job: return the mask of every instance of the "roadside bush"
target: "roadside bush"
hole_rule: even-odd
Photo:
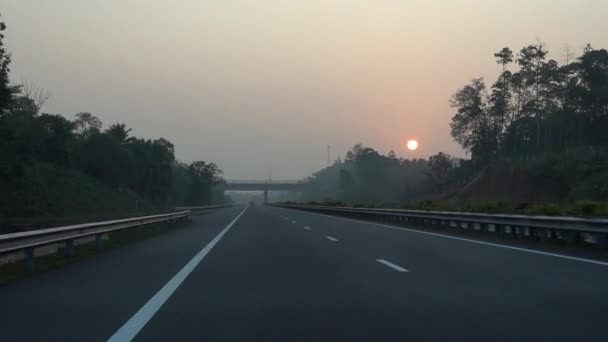
[[[567,212],[566,208],[564,208],[554,203],[543,203],[541,204],[535,204],[524,210],[524,214],[529,215],[557,216],[564,216]]]
[[[604,202],[586,201],[577,201],[570,211],[573,216],[583,216],[585,217],[596,216],[594,217],[601,216],[605,217],[608,216],[608,203]]]
[[[346,204],[340,201],[338,201],[330,199],[325,199],[322,203],[321,205],[326,206],[331,206],[342,207],[346,206]]]

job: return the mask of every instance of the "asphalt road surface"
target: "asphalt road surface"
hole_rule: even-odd
[[[254,341],[608,341],[605,325],[608,308],[608,265],[492,245],[317,214],[272,207],[232,207],[192,219],[188,226],[121,248],[109,251],[59,269],[0,286],[0,341]]]

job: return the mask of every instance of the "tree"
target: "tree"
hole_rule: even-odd
[[[491,114],[495,119],[499,121],[501,126],[505,125],[507,121],[513,121],[513,116],[509,114],[512,112],[511,105],[512,97],[510,92],[511,88],[511,83],[512,73],[507,70],[507,66],[513,61],[514,56],[512,50],[506,47],[494,55],[497,59],[497,63],[502,65],[502,73],[497,80],[492,86],[491,90],[492,90],[490,98]]]
[[[582,106],[590,113],[592,119],[602,118],[608,116],[608,51],[604,49],[598,50],[593,50],[589,44],[583,54],[579,59],[579,68],[581,84],[587,92],[580,98]]]
[[[207,163],[203,161],[194,161],[189,165],[188,169],[192,179],[191,192],[189,198],[189,204],[194,205],[201,205],[211,203],[213,191],[213,186],[216,185],[222,181],[221,174],[223,173],[215,163]]]
[[[76,133],[86,137],[99,132],[102,127],[102,123],[100,119],[87,112],[80,112],[75,115],[76,119],[74,120],[74,124]]]
[[[473,159],[477,161],[481,165],[486,163],[495,159],[499,150],[500,144],[500,137],[502,130],[501,123],[501,119],[493,116],[488,108],[488,97],[483,79],[479,78],[474,80],[468,85],[456,92],[451,99],[450,105],[457,110],[452,119],[451,125],[451,133],[455,140],[467,151],[471,153]]]
[[[451,156],[442,152],[440,152],[437,154],[429,157],[428,162],[428,166],[430,170],[430,173],[436,188],[437,192],[441,191],[445,184],[448,180],[449,173],[452,168],[452,163]]]
[[[442,152],[440,152],[437,154],[429,157],[428,162],[429,167],[433,173],[435,175],[439,178],[444,178],[448,175],[449,170],[452,166],[451,156]]]
[[[5,111],[5,115],[20,116],[35,116],[38,112],[38,108],[33,100],[25,96],[21,96],[17,95],[18,96],[14,96],[10,103],[7,111]]]
[[[34,115],[39,114],[40,110],[51,96],[51,92],[44,89],[39,86],[33,82],[29,81],[25,79],[22,79],[22,83],[20,87],[23,97],[27,99],[31,106],[31,109]]]
[[[608,84],[608,52],[604,49],[597,50],[588,45],[575,61],[571,52],[566,50],[565,60],[567,64],[561,65],[555,60],[546,60],[548,52],[542,43],[538,42],[522,48],[515,58],[510,48],[504,48],[494,55],[498,64],[502,65],[502,72],[491,88],[490,94],[486,96],[483,82],[473,81],[471,85],[459,90],[452,99],[451,104],[458,110],[451,123],[452,134],[465,150],[470,152],[477,165],[484,164],[502,156],[527,158],[540,157],[543,153],[566,151],[581,145],[594,146],[608,143]],[[512,72],[506,67],[514,60],[520,69]]]
[[[4,37],[3,31],[5,31],[6,27],[5,23],[0,21],[0,115],[4,114],[4,113],[10,106],[14,96],[18,91],[18,87],[14,87],[10,85],[9,80],[11,57],[7,51],[4,45]]]
[[[134,171],[131,182],[135,185],[138,192],[142,193],[158,202],[164,203],[168,200],[171,192],[173,171],[171,166],[175,163],[174,147],[170,142],[162,138],[154,140],[135,139],[128,144],[124,145],[130,152],[133,159],[135,160],[137,167]]]
[[[507,47],[506,47],[499,51],[500,52],[494,54],[495,58],[497,58],[497,63],[502,65],[503,69],[503,72],[505,72],[508,64],[512,62],[513,62],[514,56],[512,50]]]
[[[535,118],[536,126],[536,148],[538,151],[541,147],[541,128],[543,117],[543,109],[541,103],[541,77],[544,66],[544,61],[548,51],[544,49],[544,45],[538,42],[521,49],[517,57],[517,63],[519,64],[523,82],[522,86],[531,88],[532,97],[525,103],[523,107],[527,114]]]
[[[40,124],[42,141],[41,148],[41,159],[50,163],[54,163],[66,167],[70,166],[70,156],[73,145],[73,123],[62,116],[57,114],[41,114],[35,120]]]
[[[129,138],[129,134],[132,130],[131,128],[127,129],[125,124],[121,124],[115,123],[117,124],[112,124],[106,129],[105,133],[110,135],[117,139],[120,143],[127,143],[133,139]]]
[[[212,163],[207,163],[203,161],[195,161],[190,164],[189,169],[192,175],[204,179],[210,183],[218,183],[221,179],[220,175],[224,173],[215,163],[211,162]]]
[[[489,114],[494,120],[497,125],[499,125],[502,133],[502,129],[508,122],[512,122],[514,119],[512,112],[511,104],[512,98],[510,90],[511,88],[511,79],[512,75],[508,70],[503,72],[492,86],[489,101]]]
[[[88,132],[87,139],[83,139],[77,144],[75,158],[77,161],[78,168],[88,175],[96,178],[105,184],[114,187],[124,184],[130,184],[129,176],[135,167],[147,167],[147,165],[138,164],[132,165],[133,161],[129,153],[121,146],[120,142],[110,135],[97,132]],[[141,189],[134,187],[138,192],[148,194]],[[152,188],[151,183],[150,186],[147,190]]]

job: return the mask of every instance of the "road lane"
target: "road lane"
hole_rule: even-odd
[[[189,225],[116,249],[104,252],[58,269],[0,286],[0,341],[105,341],[144,304],[190,259],[239,213],[239,208],[228,208],[201,216],[193,216]]]
[[[283,219],[265,208],[251,208],[235,225],[218,246],[190,276],[135,339],[139,341],[165,341],[170,339],[182,341],[291,341],[382,340],[384,336],[400,336],[396,333],[402,329],[397,317],[388,314],[396,305],[385,306],[384,284],[396,281],[395,274],[389,274],[376,265],[375,260],[368,260],[350,254],[338,244],[328,242],[323,237]],[[393,300],[404,293],[396,293]],[[415,336],[406,332],[403,336]]]
[[[235,218],[215,237],[203,248],[166,284],[139,310],[114,334],[110,337],[109,342],[116,342],[129,341],[133,339],[171,296],[175,291],[187,278],[199,264],[223,237],[245,212],[248,209],[246,208]]]
[[[596,264],[474,243],[404,230],[391,229],[367,222],[360,222],[307,212],[278,208],[272,208],[273,212],[287,216],[306,225],[314,226],[320,235],[341,236],[342,248],[350,248],[350,253],[369,258],[380,258],[402,265],[408,265],[412,282],[427,288],[418,295],[428,299],[427,303],[417,308],[423,312],[428,304],[437,309],[435,318],[452,320],[463,324],[468,321],[477,322],[485,327],[465,332],[465,336],[480,336],[495,340],[491,333],[492,329],[505,340],[548,340],[575,340],[585,336],[602,336],[598,329],[601,325],[603,313],[608,309],[608,296],[605,291],[608,286],[608,268],[600,264]],[[517,328],[507,328],[506,322],[517,322]],[[454,317],[449,317],[442,312],[451,312]]]
[[[399,272],[409,272],[408,270],[400,266],[394,264],[386,260],[382,259],[376,259],[376,261],[395,270]]]

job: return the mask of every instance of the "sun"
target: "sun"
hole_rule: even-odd
[[[418,147],[418,142],[416,140],[412,139],[409,139],[407,143],[407,148],[412,151],[415,151]]]

